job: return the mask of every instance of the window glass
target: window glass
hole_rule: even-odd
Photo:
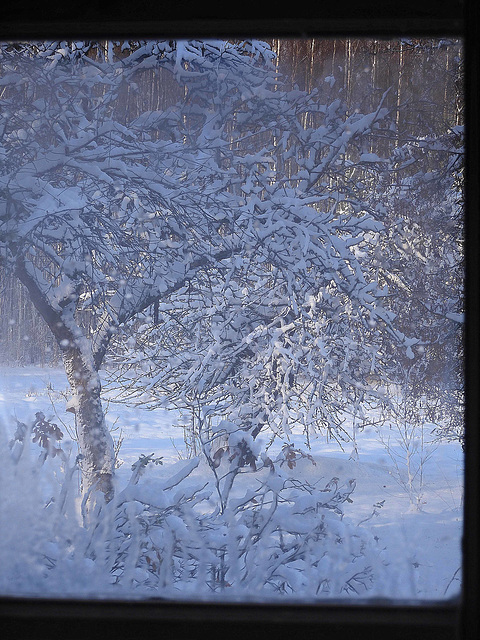
[[[1,43],[0,53],[0,594],[75,597],[311,602],[385,597],[413,601],[450,599],[460,593],[463,483],[463,211],[463,43],[453,39],[305,39]]]

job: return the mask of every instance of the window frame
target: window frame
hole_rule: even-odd
[[[28,11],[28,17],[15,5],[0,8],[0,40],[57,38],[188,37],[314,37],[371,36],[389,38],[408,35],[427,37],[460,37],[464,41],[467,121],[465,240],[466,250],[466,355],[465,359],[466,425],[479,425],[478,352],[478,240],[478,103],[478,4],[476,0],[406,0],[388,7],[379,6],[372,0],[344,0],[340,6],[308,6],[291,9],[242,3],[236,16],[219,7],[185,1],[180,4],[170,0],[152,8],[140,0],[131,9],[122,3],[114,9],[114,19],[108,7],[80,5],[81,21],[67,6],[48,9],[41,5]],[[385,600],[373,600],[303,604],[280,604],[174,602],[158,599],[147,601],[112,601],[0,597],[0,625],[4,638],[54,638],[67,636],[72,640],[109,633],[119,640],[149,633],[160,633],[170,640],[178,638],[199,638],[207,634],[228,634],[229,640],[275,634],[275,638],[290,638],[297,633],[303,640],[320,637],[339,640],[383,637],[409,639],[475,638],[478,627],[478,514],[480,510],[478,469],[480,459],[478,429],[470,427],[466,431],[465,454],[465,481],[462,597],[444,602],[408,602]]]

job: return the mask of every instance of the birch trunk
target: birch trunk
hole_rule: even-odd
[[[99,373],[84,354],[77,348],[69,348],[63,352],[63,356],[66,374],[72,390],[73,398],[71,405],[74,410],[79,451],[82,456],[81,464],[82,474],[82,491],[87,500],[87,504],[91,502],[91,497],[98,491],[103,493],[107,502],[113,497],[114,453],[113,440],[106,424],[100,396],[101,390],[101,383]]]
[[[104,494],[106,502],[113,498],[114,453],[113,439],[106,425],[100,396],[101,386],[99,371],[111,334],[106,330],[99,334],[95,345],[82,334],[81,328],[74,323],[74,298],[60,310],[53,306],[46,293],[39,285],[33,269],[28,269],[20,255],[17,260],[16,269],[17,276],[29,291],[32,302],[51,330],[61,350],[66,373],[72,392],[71,410],[75,413],[79,453],[81,455],[82,489],[87,505],[87,512],[95,503],[98,492]]]

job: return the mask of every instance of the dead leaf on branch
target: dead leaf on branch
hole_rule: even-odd
[[[54,457],[64,452],[61,448],[54,445],[61,440],[64,434],[55,423],[52,423],[47,420],[42,412],[37,412],[35,415],[36,419],[32,428],[32,442],[37,443],[50,455]]]

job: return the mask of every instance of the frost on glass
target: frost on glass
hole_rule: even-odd
[[[7,43],[0,45],[0,594],[12,595],[304,602],[377,598],[439,601],[459,594],[463,483],[462,354],[463,308],[463,111],[461,42],[446,40],[344,40],[194,41]]]

